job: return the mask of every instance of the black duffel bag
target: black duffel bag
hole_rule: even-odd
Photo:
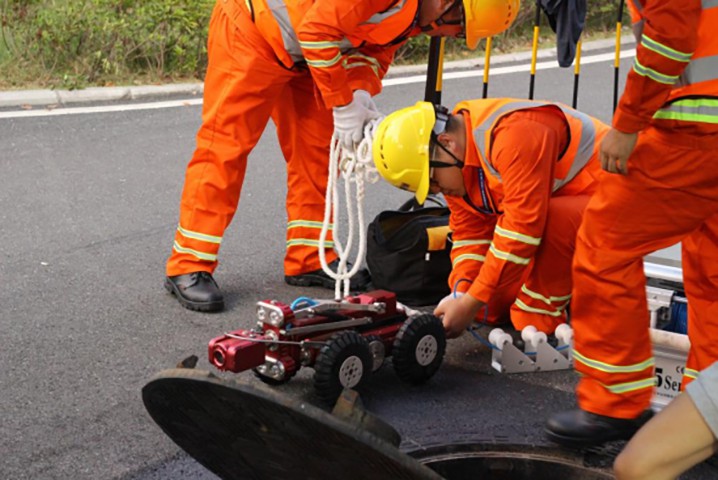
[[[444,296],[449,294],[448,280],[452,265],[450,257],[451,243],[449,239],[449,210],[442,197],[428,196],[427,201],[437,206],[420,206],[413,197],[397,210],[383,211],[368,225],[366,262],[371,274],[374,287],[394,292],[400,302],[413,306],[437,304]]]

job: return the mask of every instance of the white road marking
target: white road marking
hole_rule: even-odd
[[[203,99],[187,99],[182,100],[132,104],[85,107],[60,107],[53,109],[9,111],[0,112],[0,118],[18,118],[101,113],[172,108],[201,105]],[[501,75],[530,71],[530,63],[512,66],[490,68],[490,78]],[[416,83],[422,83],[426,81],[426,75],[414,75],[414,76],[386,79],[382,83],[386,87]],[[444,73],[443,80],[479,77],[483,76],[483,69]],[[581,58],[581,65],[613,61],[616,53],[605,53]],[[545,70],[555,68],[560,68],[555,60],[536,63],[536,70]],[[620,58],[629,58],[635,56],[635,49],[631,49],[620,52]]]

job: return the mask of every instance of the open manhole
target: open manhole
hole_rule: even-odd
[[[363,409],[357,393],[346,389],[330,413],[301,401],[247,384],[221,379],[200,370],[178,369],[161,372],[143,388],[143,400],[150,415],[168,436],[192,457],[221,478],[228,480],[265,479],[299,480],[352,479],[405,480],[499,480],[503,479],[600,480],[613,478],[610,472],[611,452],[565,451],[557,448],[510,444],[498,438],[473,444],[452,444],[444,446],[423,445],[420,450],[406,453],[400,450],[401,437],[392,426]]]
[[[614,478],[609,469],[612,462],[611,456],[602,455],[603,461],[598,465],[590,458],[592,453],[564,451],[558,448],[517,445],[460,444],[439,446],[408,453],[425,466],[430,468],[447,480],[529,480],[608,480]]]

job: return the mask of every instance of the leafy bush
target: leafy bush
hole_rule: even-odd
[[[181,77],[201,77],[206,64],[206,38],[208,22],[214,0],[7,0],[2,5],[2,42],[0,48],[1,67],[20,82],[35,79],[38,83],[72,88],[92,84],[107,84],[119,79],[147,78],[158,81]]]
[[[33,86],[71,88],[118,83],[163,82],[181,79],[202,79],[206,65],[206,34],[214,0],[0,0],[0,88]],[[516,22],[509,31],[496,37],[493,44],[494,53],[530,47],[536,5],[530,1],[524,1]],[[589,1],[587,31],[604,30],[608,32],[614,30],[617,4]],[[426,62],[430,39],[424,35],[410,40],[396,55],[399,63]],[[467,52],[462,41],[447,39],[447,57],[452,58],[478,54]],[[542,21],[542,41],[551,41],[554,37],[544,17]]]

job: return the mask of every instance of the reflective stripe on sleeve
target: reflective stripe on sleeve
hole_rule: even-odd
[[[522,242],[531,245],[537,246],[541,243],[541,238],[533,237],[503,228],[497,225],[495,228],[495,233],[503,237],[508,238]]]
[[[469,246],[486,245],[490,245],[493,240],[483,239],[481,240],[466,240],[454,241],[453,244],[452,250]]]
[[[493,243],[492,243],[489,250],[495,257],[500,259],[521,265],[527,265],[531,262],[529,258],[525,258],[506,252],[496,249]]]
[[[329,60],[312,60],[306,59],[306,63],[310,66],[316,68],[328,68],[340,62],[342,58],[342,54],[338,53],[335,57]]]
[[[650,50],[668,59],[680,62],[686,63],[690,61],[693,54],[693,52],[687,53],[681,52],[673,49],[658,42],[643,34],[641,38],[641,45]]]
[[[458,256],[454,259],[452,263],[452,267],[454,267],[458,264],[464,261],[471,260],[475,261],[484,262],[485,260],[485,256],[476,254],[463,254]]]
[[[671,85],[675,84],[678,81],[679,77],[678,75],[666,75],[658,72],[642,65],[640,63],[637,58],[634,61],[633,70],[639,75],[647,77],[659,83]]]
[[[309,41],[304,42],[300,41],[299,43],[302,49],[309,50],[317,50],[333,48],[340,48],[342,42],[321,41],[317,42]]]

